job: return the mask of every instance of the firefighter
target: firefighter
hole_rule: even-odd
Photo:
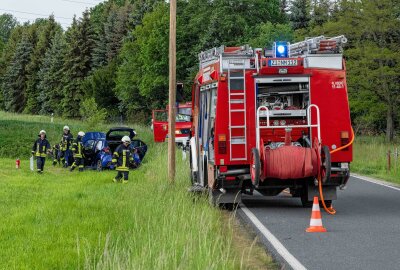
[[[129,171],[129,164],[134,161],[131,153],[129,147],[131,140],[129,136],[124,136],[121,141],[122,141],[122,144],[117,147],[113,154],[112,164],[116,164],[116,170],[118,171],[117,175],[113,180],[113,182],[117,182],[121,180],[122,176],[123,178],[123,182],[121,182],[125,184],[128,183]]]
[[[84,169],[84,162],[83,151],[82,153],[83,147],[82,138],[83,138],[85,134],[83,131],[79,131],[76,139],[73,143],[72,146],[72,150],[74,157],[74,162],[69,170],[72,171],[77,167],[79,167],[79,171],[82,172]]]
[[[59,156],[56,156],[53,162],[53,166],[57,163],[57,159],[60,159],[63,165],[63,167],[67,167],[70,165],[69,161],[71,158],[71,145],[73,141],[73,136],[70,131],[70,129],[68,126],[64,126],[63,130],[62,139],[61,137]]]
[[[45,130],[41,130],[39,133],[38,137],[39,137],[35,142],[32,148],[32,155],[36,156],[37,162],[37,172],[39,173],[43,173],[45,162],[46,156],[49,151],[51,151],[51,147],[50,144],[46,138],[46,134]]]
[[[57,165],[57,162],[60,166],[61,162],[60,157],[61,157],[60,150],[61,152],[60,148],[60,144],[55,144],[52,151],[53,161],[53,166]]]

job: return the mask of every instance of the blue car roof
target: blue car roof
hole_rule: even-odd
[[[87,142],[89,140],[97,140],[104,139],[106,138],[106,134],[102,132],[89,132],[85,133],[85,135],[82,140],[83,143]]]

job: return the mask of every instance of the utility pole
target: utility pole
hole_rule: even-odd
[[[169,134],[168,139],[168,175],[170,183],[174,183],[175,179],[175,134],[176,94],[176,0],[170,0],[170,26],[169,49],[169,107],[168,130]]]

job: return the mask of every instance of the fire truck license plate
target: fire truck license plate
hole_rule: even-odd
[[[273,67],[282,67],[293,66],[297,66],[298,64],[298,60],[294,59],[287,60],[281,59],[283,60],[269,60],[268,62],[268,66]]]

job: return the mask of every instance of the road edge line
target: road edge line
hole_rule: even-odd
[[[351,174],[351,178],[352,177],[368,182],[373,183],[377,185],[383,186],[397,191],[400,191],[400,187],[395,186],[388,183],[387,182],[372,178],[369,177],[356,174]]]
[[[250,220],[263,235],[267,240],[275,249],[278,254],[295,270],[306,270],[306,269],[284,246],[259,220],[244,204],[240,204],[240,208]]]

